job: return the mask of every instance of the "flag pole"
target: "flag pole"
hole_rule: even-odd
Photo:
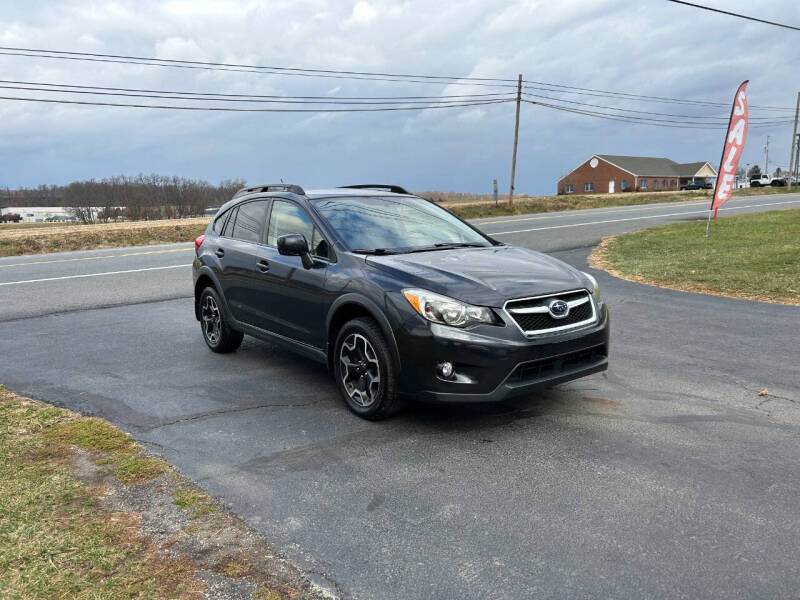
[[[709,236],[710,230],[710,226],[712,211],[712,209],[709,209],[709,212],[707,221],[707,225],[704,238],[708,238]]]

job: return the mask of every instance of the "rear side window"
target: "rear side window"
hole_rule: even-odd
[[[269,205],[269,201],[254,201],[240,205],[237,212],[233,226],[231,237],[239,240],[254,243],[259,243],[262,238],[264,227],[266,222]],[[227,232],[231,227],[226,227]]]
[[[213,224],[212,229],[217,235],[222,235],[222,231],[226,220],[231,212],[230,210],[226,211],[215,219]]]

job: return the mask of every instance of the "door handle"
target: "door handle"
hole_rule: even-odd
[[[216,256],[220,258],[221,258],[224,256],[225,252],[223,248],[218,248],[215,252]]]
[[[265,273],[269,271],[270,267],[269,262],[266,260],[261,259],[257,264],[257,267],[260,271]]]

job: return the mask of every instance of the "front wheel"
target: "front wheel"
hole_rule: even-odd
[[[215,289],[207,286],[203,291],[199,300],[200,304],[201,327],[205,342],[212,351],[218,353],[228,353],[234,351],[241,345],[244,334],[231,328],[224,313],[221,300]]]
[[[401,403],[397,389],[396,372],[392,351],[377,323],[372,318],[359,318],[346,323],[339,333],[334,348],[334,373],[338,387],[349,408],[360,417],[371,420],[378,420],[389,417],[401,408]]]

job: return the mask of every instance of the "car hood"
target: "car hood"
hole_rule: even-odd
[[[405,287],[419,287],[473,304],[500,307],[507,299],[541,295],[586,287],[590,285],[580,272],[562,261],[529,249],[510,246],[497,246],[482,248],[464,248],[382,256],[368,256],[366,260],[369,265],[392,274]]]

